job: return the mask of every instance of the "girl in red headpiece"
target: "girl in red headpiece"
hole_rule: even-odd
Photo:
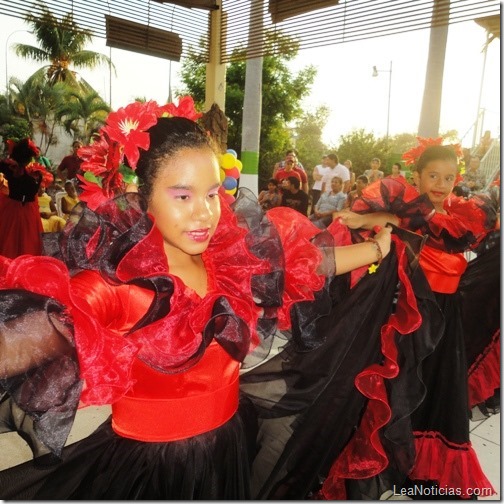
[[[231,208],[220,196],[219,164],[208,135],[194,120],[198,118],[191,99],[181,99],[179,106],[136,102],[110,115],[94,144],[80,150],[83,171],[81,202],[73,211],[60,240],[61,259],[28,256],[0,262],[0,386],[8,399],[0,403],[0,416],[9,418],[10,408],[25,411],[24,437],[38,439],[52,452],[36,459],[42,471],[27,463],[0,473],[0,497],[6,499],[250,499],[250,464],[256,452],[256,414],[251,402],[239,396],[239,370],[247,355],[267,354],[276,329],[292,330],[292,346],[288,347],[294,361],[313,349],[328,362],[336,360],[324,345],[326,340],[351,345],[360,334],[355,348],[368,358],[361,342],[370,338],[367,331],[317,332],[316,320],[329,314],[337,287],[332,277],[383,259],[382,274],[374,275],[368,288],[370,301],[379,297],[392,306],[397,265],[390,256],[391,229],[380,229],[364,243],[350,244],[347,229],[337,223],[331,233],[319,230],[297,212],[274,208],[264,215],[253,196],[244,191]],[[112,404],[112,417],[89,437],[62,450],[78,405]],[[323,390],[330,377],[318,365],[306,367],[314,379],[301,382],[291,373],[285,382],[297,393],[297,399],[285,407],[294,409]],[[139,193],[123,191],[130,175],[138,176]],[[349,434],[354,424],[350,418],[344,422]],[[55,455],[63,460],[50,468]],[[355,373],[352,359],[346,373]],[[289,356],[284,354],[283,365],[289,365]],[[387,281],[387,295],[381,287]]]
[[[421,138],[421,145],[404,156],[415,163],[414,174],[416,189],[393,180],[386,180],[368,187],[353,204],[352,211],[339,213],[339,219],[354,229],[367,228],[388,222],[410,230],[424,237],[425,243],[419,257],[418,279],[414,283],[417,302],[425,307],[421,329],[397,341],[401,371],[387,384],[391,409],[380,436],[380,451],[385,461],[374,468],[374,477],[347,482],[348,496],[366,495],[378,496],[387,489],[397,489],[401,495],[416,498],[470,498],[476,495],[490,495],[494,493],[491,485],[483,473],[469,439],[469,416],[471,407],[491,396],[499,386],[500,338],[500,288],[499,284],[500,242],[495,226],[496,213],[489,197],[479,195],[467,200],[455,196],[452,191],[458,177],[458,158],[453,146],[442,146],[439,142]],[[324,486],[324,495],[331,498],[341,487],[341,479],[358,477],[352,469],[352,456],[358,456],[360,434],[367,428],[365,419],[346,453],[336,461]],[[468,265],[463,251],[477,249],[478,257]],[[418,379],[410,381],[403,371],[408,368],[416,370]],[[429,330],[422,329],[428,323]]]

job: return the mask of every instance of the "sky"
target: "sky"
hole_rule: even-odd
[[[418,129],[429,43],[429,29],[312,49],[301,50],[290,66],[294,73],[310,64],[316,66],[317,74],[310,96],[304,100],[303,107],[312,113],[322,104],[329,108],[330,116],[322,138],[330,146],[337,147],[339,138],[359,128],[373,133],[378,137],[386,134],[388,117],[390,135],[402,133],[415,133]],[[483,49],[486,38],[486,31],[473,21],[449,25],[443,89],[440,131],[457,130],[464,146],[470,146],[473,139],[473,125],[477,117],[479,104],[484,109],[483,130],[489,129],[494,137],[500,133],[501,97],[500,84],[500,40],[493,41],[488,48],[485,67]],[[115,110],[139,97],[165,102],[168,96],[170,81],[174,92],[181,87],[179,63],[107,47],[104,39],[96,38],[88,48],[112,57],[117,75],[111,74],[107,66],[92,71],[84,70],[81,74]],[[34,36],[26,32],[29,28],[21,19],[0,15],[1,26],[0,47],[5,50],[0,65],[0,74],[5,82],[0,88],[5,89],[6,75],[27,79],[39,66],[16,56],[11,46],[16,43],[35,44]],[[378,68],[378,77],[372,77],[373,65]],[[389,84],[390,88],[390,115],[388,111]]]

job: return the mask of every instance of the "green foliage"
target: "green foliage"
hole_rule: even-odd
[[[315,68],[310,66],[294,74],[286,64],[298,54],[299,43],[290,36],[281,33],[268,32],[265,38],[265,44],[267,55],[263,57],[262,88],[262,109],[259,164],[259,186],[263,186],[271,176],[275,162],[283,158],[286,150],[293,145],[288,125],[301,118],[303,113],[301,102],[309,93],[316,74]],[[236,150],[240,157],[242,129],[246,63],[246,48],[237,48],[232,55],[233,62],[227,65],[225,114],[229,118],[228,129],[228,146]],[[176,92],[180,94],[187,93],[191,94],[199,106],[203,105],[205,97],[205,75],[206,69],[203,58],[196,49],[191,49],[189,57],[184,59],[182,64],[181,75],[185,88]]]
[[[82,79],[78,78],[76,72],[70,69],[72,65],[77,68],[94,68],[100,64],[113,65],[108,56],[92,51],[86,50],[85,45],[91,42],[93,34],[91,30],[80,28],[74,20],[72,12],[67,13],[60,20],[54,15],[43,2],[37,2],[36,7],[43,12],[38,16],[30,13],[24,18],[30,25],[40,47],[22,44],[15,45],[16,55],[42,63],[50,63],[42,68],[49,84],[53,85],[59,82],[65,82],[75,88],[80,88],[88,91],[92,89],[90,85]]]
[[[385,138],[376,138],[373,133],[367,132],[363,129],[357,129],[346,135],[341,135],[339,146],[336,150],[341,164],[347,159],[351,160],[353,164],[353,170],[357,177],[368,169],[370,161],[375,157],[379,158],[382,162],[382,168],[388,166],[388,161],[391,151],[391,147],[389,141]]]
[[[327,149],[326,145],[322,142],[322,132],[329,116],[329,109],[325,106],[320,106],[314,113],[308,112],[304,113],[300,119],[296,123],[296,149],[298,153],[298,158],[302,163],[311,178],[313,167],[321,163],[321,158],[325,153]],[[313,181],[310,177],[310,188]]]
[[[17,117],[13,117],[9,122],[1,125],[0,128],[0,133],[4,141],[11,139],[17,141],[32,136],[32,131],[31,124],[25,119]]]
[[[93,133],[97,131],[104,123],[107,116],[110,111],[109,105],[103,101],[97,92],[84,93],[74,90],[68,90],[67,99],[57,107],[55,116],[58,121],[62,122],[67,132],[71,134],[76,138],[82,139],[84,143],[88,143]]]

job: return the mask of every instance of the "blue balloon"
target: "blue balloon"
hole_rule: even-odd
[[[231,149],[227,149],[226,152],[232,154],[236,159],[237,157],[237,152],[235,150]]]
[[[225,177],[225,178],[222,185],[227,190],[231,190],[236,188],[237,186],[237,181],[235,178],[231,177]]]

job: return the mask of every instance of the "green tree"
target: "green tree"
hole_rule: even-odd
[[[57,120],[63,124],[67,132],[82,139],[84,143],[88,143],[92,134],[100,128],[104,123],[107,116],[110,111],[109,105],[103,101],[97,92],[92,92],[85,94],[74,90],[70,90],[65,101],[57,108],[56,115]]]
[[[302,163],[311,178],[313,167],[320,164],[322,155],[326,152],[327,148],[322,139],[322,135],[323,129],[327,122],[330,113],[328,107],[322,106],[317,108],[315,112],[305,112],[300,119],[296,120],[296,140],[295,145],[298,153],[298,157]],[[310,177],[310,188],[313,182]]]
[[[49,83],[53,85],[59,82],[65,82],[71,86],[88,90],[92,89],[90,85],[82,79],[78,78],[77,73],[69,68],[72,66],[76,68],[94,68],[100,64],[113,65],[108,56],[93,51],[85,50],[86,44],[92,41],[92,31],[80,28],[74,20],[72,12],[66,14],[60,19],[53,15],[44,3],[37,3],[36,7],[43,11],[39,16],[30,13],[24,18],[30,25],[40,47],[22,44],[15,44],[16,54],[21,57],[48,64],[38,71],[46,76]]]
[[[264,186],[271,174],[276,161],[283,158],[285,150],[292,146],[292,141],[288,126],[302,116],[303,111],[301,105],[303,98],[308,95],[316,74],[314,66],[309,66],[294,74],[287,65],[298,53],[299,43],[290,36],[280,33],[268,32],[265,37],[265,55],[263,60],[262,89],[262,110],[259,169],[259,187]],[[232,56],[233,62],[228,65],[226,79],[226,93],[225,114],[229,118],[228,131],[228,147],[235,149],[240,156],[245,80],[245,66],[246,48],[239,48],[234,51]],[[190,93],[199,105],[203,105],[205,94],[205,65],[202,57],[194,48],[182,63],[181,76],[185,88],[177,93]]]
[[[369,169],[369,164],[372,158],[377,157],[382,160],[382,166],[386,166],[389,157],[391,153],[391,148],[387,138],[376,138],[373,133],[367,132],[363,129],[358,129],[340,137],[339,146],[336,150],[341,163],[348,159],[352,160],[353,166],[353,170],[357,176],[361,175],[365,170]]]

